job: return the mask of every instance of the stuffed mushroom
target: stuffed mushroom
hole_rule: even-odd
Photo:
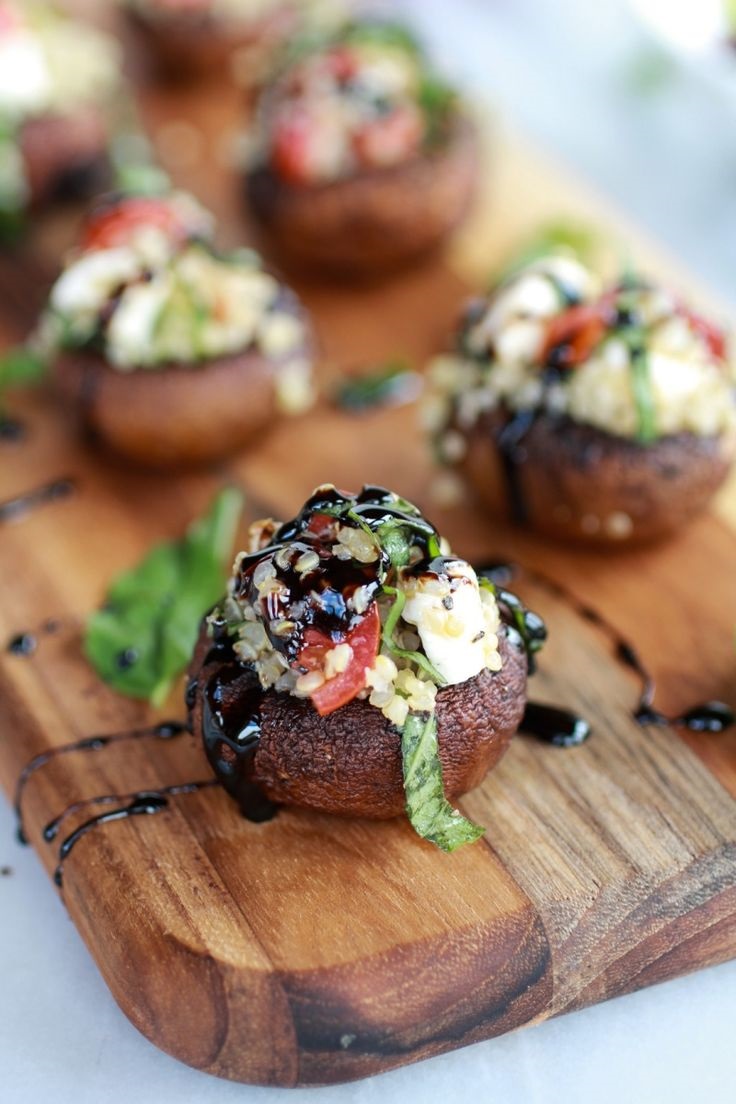
[[[252,526],[250,551],[238,555],[226,597],[205,620],[192,664],[187,695],[193,731],[201,735],[216,776],[250,819],[267,819],[276,804],[294,805],[339,815],[383,819],[406,812],[417,833],[449,851],[481,833],[450,804],[481,781],[508,747],[524,713],[529,658],[545,638],[541,621],[450,551],[432,526],[411,503],[380,487],[366,486],[356,495],[327,486],[319,487],[294,519],[282,525],[270,520]]]
[[[220,252],[212,245],[213,219],[191,196],[174,191],[164,196],[112,196],[103,201],[89,218],[79,246],[54,285],[35,341],[49,360],[60,392],[76,411],[84,428],[115,451],[149,466],[166,467],[212,462],[244,446],[283,412],[299,412],[311,402],[312,337],[309,322],[295,295],[264,269],[252,251]]]
[[[505,281],[489,297],[470,302],[461,321],[452,352],[432,364],[425,416],[440,460],[464,476],[490,508],[542,533],[604,544],[649,540],[671,533],[702,509],[726,478],[736,451],[736,393],[724,334],[672,292],[653,282],[629,275],[608,287],[573,257],[551,256],[529,265]]]
[[[372,275],[406,264],[440,245],[463,219],[473,195],[477,171],[475,130],[457,93],[437,75],[411,33],[394,23],[355,22],[298,50],[261,95],[247,189],[251,208],[269,242],[285,260],[333,274]]]
[[[65,18],[46,5],[22,5],[0,0],[0,230],[15,231],[26,212],[59,198],[84,196],[101,185],[107,166],[108,131],[104,108],[119,84],[120,57],[115,41],[86,25]]]

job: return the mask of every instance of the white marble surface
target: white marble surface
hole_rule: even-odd
[[[231,1085],[191,1071],[155,1050],[129,1025],[114,1003],[33,853],[16,846],[9,808],[0,805],[0,866],[9,865],[13,874],[0,876],[0,1100],[5,1104],[119,1104],[165,1104],[172,1099],[208,1104],[290,1100],[321,1104],[415,1101],[497,1101],[506,1104],[616,1104],[628,1100],[650,1104],[724,1104],[733,1100],[736,1065],[733,1028],[736,999],[736,962],[350,1087],[289,1092]],[[736,297],[736,130],[730,110],[691,74],[674,75],[646,97],[632,91],[632,71],[639,72],[650,47],[619,0],[403,0],[425,26],[447,63],[533,136],[563,156],[662,239],[725,295]]]

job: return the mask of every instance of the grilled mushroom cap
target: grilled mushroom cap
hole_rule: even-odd
[[[326,717],[320,717],[311,702],[271,690],[262,695],[260,714],[260,741],[251,767],[247,767],[245,778],[257,784],[272,801],[346,816],[385,819],[402,814],[405,807],[402,771],[400,732],[368,701],[355,699]],[[451,802],[478,784],[505,752],[521,720],[526,702],[527,659],[523,649],[510,641],[503,629],[498,639],[503,666],[497,674],[486,670],[465,682],[440,689],[436,699],[438,739],[445,792]],[[203,628],[191,667],[190,721],[194,732],[205,737],[204,700],[209,681],[217,675],[222,686],[221,713],[237,715],[238,703],[253,684],[252,672],[220,660]],[[226,745],[215,745],[207,749],[214,770],[232,794],[240,779],[233,777],[233,756]]]
[[[312,186],[291,185],[266,166],[251,171],[246,182],[248,199],[268,244],[284,263],[318,270],[333,276],[371,277],[412,262],[438,247],[461,222],[471,203],[476,186],[478,153],[476,130],[466,118],[457,114],[447,140],[435,150],[418,155],[405,163],[385,169],[367,170],[349,178]]]
[[[54,369],[58,389],[79,415],[83,428],[115,451],[143,465],[160,469],[199,465],[221,459],[248,444],[256,436],[267,429],[278,413],[275,377],[280,363],[253,350],[211,360],[200,365],[174,365],[123,372],[113,368],[97,353],[69,350],[58,355]],[[306,360],[313,360],[313,340],[307,325],[303,354]]]
[[[732,435],[701,437],[687,432],[664,437],[646,446],[567,419],[540,414],[524,437],[510,480],[497,439],[507,417],[496,411],[483,415],[466,434],[468,449],[459,469],[494,514],[516,513],[516,519],[543,535],[602,544],[640,542],[661,538],[675,531],[703,509],[726,478],[736,453],[736,438]],[[512,481],[517,485],[516,495],[510,493]]]

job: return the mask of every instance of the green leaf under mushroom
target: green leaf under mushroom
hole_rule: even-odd
[[[208,513],[192,525],[182,539],[156,546],[138,566],[118,576],[109,589],[104,606],[89,618],[84,644],[85,654],[101,678],[120,693],[160,705],[165,701],[175,680],[187,666],[194,648],[201,618],[222,595],[243,503],[241,493],[233,488],[225,488],[215,499]]]

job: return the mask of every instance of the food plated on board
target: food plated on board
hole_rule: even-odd
[[[477,838],[481,831],[449,804],[479,783],[505,752],[523,717],[530,658],[545,640],[542,621],[452,553],[432,526],[414,505],[381,487],[367,486],[354,495],[327,485],[318,488],[292,520],[282,524],[269,519],[251,527],[251,548],[237,557],[226,595],[204,622],[191,667],[187,695],[193,731],[201,736],[218,779],[250,819],[266,820],[280,803],[341,815],[385,819],[406,811],[416,831],[447,851]]]
[[[51,365],[56,385],[89,433],[120,454],[149,466],[172,467],[210,462],[238,450],[271,425],[281,412],[298,413],[311,402],[312,333],[310,323],[296,296],[263,267],[259,257],[249,249],[222,253],[213,244],[214,220],[190,195],[176,191],[157,196],[113,195],[103,198],[90,215],[78,244],[52,288],[34,342]]]
[[[477,176],[477,137],[466,107],[456,90],[438,75],[412,33],[393,23],[365,21],[346,24],[336,32],[308,40],[303,48],[296,47],[291,57],[262,92],[258,106],[247,191],[250,206],[265,237],[283,259],[315,271],[356,277],[381,275],[439,247],[462,220],[472,200]]]
[[[461,473],[495,515],[504,515],[543,534],[612,545],[657,538],[675,531],[703,508],[728,475],[736,450],[736,394],[734,370],[724,333],[667,287],[631,274],[605,287],[591,270],[572,257],[560,255],[541,258],[511,275],[487,296],[470,301],[461,319],[450,353],[436,359],[430,369],[430,391],[423,413],[440,461]]]

